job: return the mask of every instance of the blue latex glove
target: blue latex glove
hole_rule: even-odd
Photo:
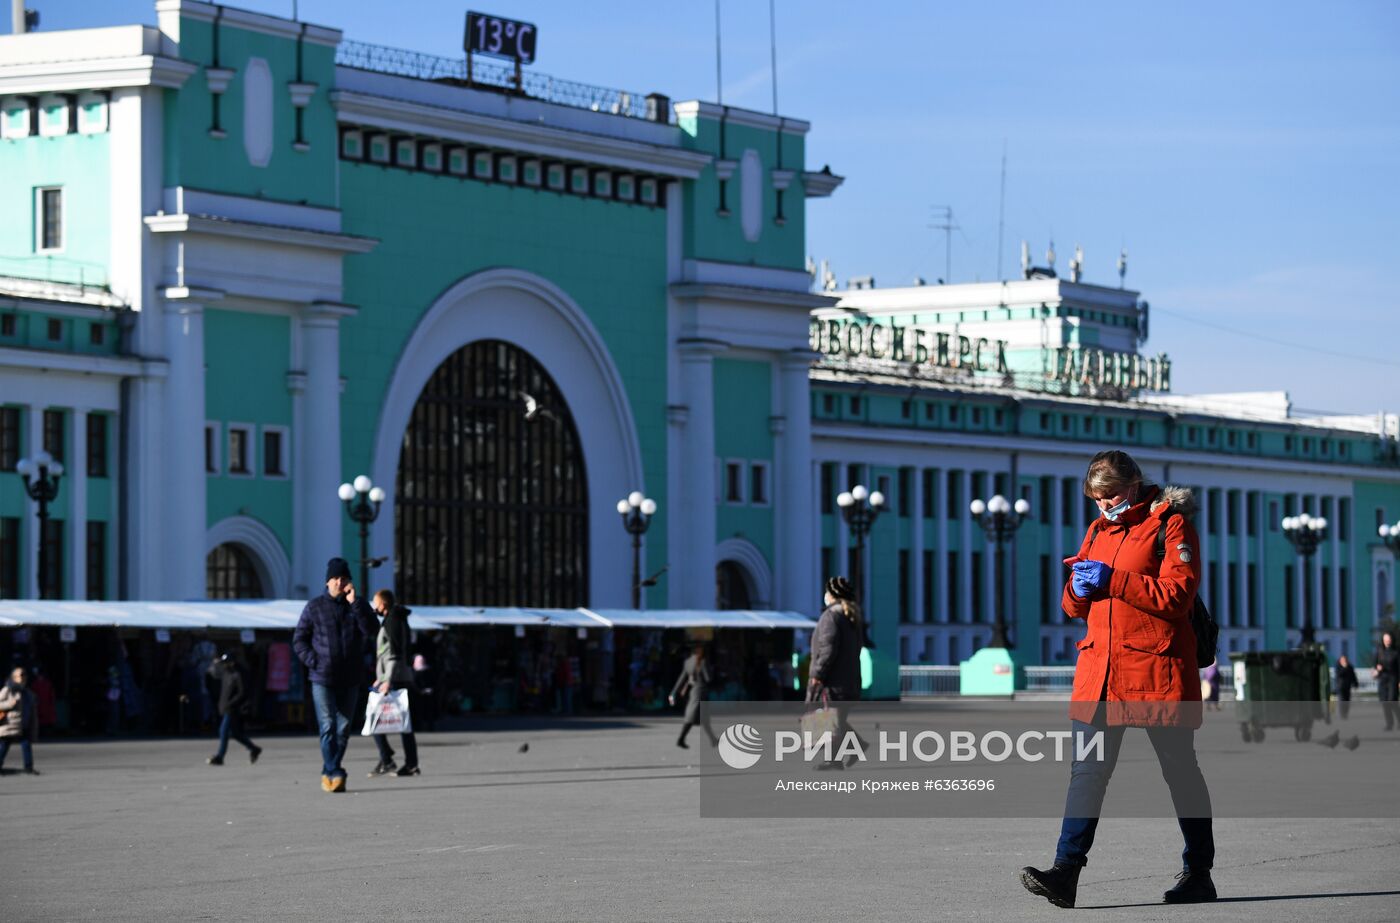
[[[1112,575],[1112,568],[1108,564],[1098,561],[1089,560],[1078,562],[1073,565],[1074,577],[1074,587],[1077,595],[1087,596],[1106,589],[1110,582]],[[1078,592],[1080,587],[1088,588],[1089,593]]]
[[[1071,590],[1074,595],[1081,599],[1086,599],[1094,593],[1094,587],[1088,583],[1083,575],[1077,571],[1074,571],[1071,576]]]

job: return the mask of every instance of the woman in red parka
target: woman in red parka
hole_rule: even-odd
[[[1148,485],[1134,460],[1124,451],[1105,451],[1092,458],[1083,487],[1102,514],[1090,526],[1077,554],[1064,562],[1072,566],[1072,576],[1063,593],[1062,606],[1069,617],[1086,619],[1088,632],[1080,643],[1070,708],[1075,738],[1103,731],[1102,760],[1092,752],[1073,763],[1064,821],[1052,869],[1023,868],[1020,878],[1027,889],[1061,907],[1074,907],[1078,878],[1094,840],[1101,804],[1127,727],[1144,727],[1172,796],[1184,840],[1183,865],[1177,884],[1163,895],[1167,903],[1211,902],[1217,895],[1210,875],[1214,852],[1209,793],[1195,757],[1194,733],[1201,723],[1200,686],[1190,618],[1200,580],[1199,540],[1190,520],[1196,506],[1190,489]]]

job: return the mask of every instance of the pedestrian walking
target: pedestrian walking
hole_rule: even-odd
[[[1385,722],[1385,730],[1390,731],[1394,729],[1400,716],[1400,650],[1395,645],[1393,635],[1389,632],[1383,633],[1381,646],[1376,650],[1373,674],[1377,680],[1377,694],[1382,706]]]
[[[380,589],[375,596],[372,609],[382,618],[376,640],[376,689],[383,695],[394,689],[407,690],[410,717],[414,716],[417,705],[415,690],[414,673],[407,660],[411,636],[408,625],[409,609],[397,604],[394,594],[389,589]],[[411,730],[400,734],[406,765],[398,768],[387,734],[374,734],[373,738],[379,753],[379,762],[369,774],[371,778],[392,773],[399,777],[420,776],[415,734]]]
[[[1074,760],[1054,865],[1048,869],[1023,868],[1020,879],[1027,889],[1061,907],[1074,907],[1079,876],[1093,844],[1104,794],[1128,726],[1144,727],[1170,790],[1185,843],[1183,865],[1176,884],[1163,895],[1168,904],[1214,901],[1217,893],[1211,875],[1215,851],[1208,789],[1194,754],[1194,733],[1201,723],[1200,683],[1185,679],[1197,677],[1196,640],[1189,621],[1200,580],[1199,540],[1190,520],[1196,506],[1191,490],[1148,484],[1134,460],[1121,450],[1096,454],[1088,468],[1083,489],[1102,513],[1090,526],[1077,554],[1064,562],[1072,565],[1072,578],[1063,591],[1062,606],[1068,615],[1087,620],[1087,635],[1080,641],[1070,709],[1077,754],[1097,731],[1104,735],[1100,756]],[[1157,537],[1165,529],[1165,556],[1156,555]]]
[[[836,576],[826,581],[823,597],[824,607],[812,635],[806,698],[807,704],[830,703],[837,711],[837,728],[832,747],[839,747],[849,728],[846,702],[859,699],[861,688],[860,656],[866,633],[863,615],[853,586],[846,577]],[[818,769],[844,769],[843,763],[832,760],[817,765]],[[857,737],[863,750],[869,746]]]
[[[332,558],[327,564],[325,593],[310,600],[305,606],[293,635],[294,650],[308,671],[319,732],[322,757],[322,790],[328,792],[345,792],[346,774],[342,764],[348,745],[352,718],[358,704],[364,669],[364,657],[376,632],[374,612],[354,588],[348,563],[342,558]]]
[[[33,745],[37,740],[39,723],[36,698],[28,687],[28,674],[24,667],[15,667],[11,672],[7,681],[0,689],[0,772],[3,772],[3,765],[12,743],[17,741],[20,747],[24,774],[39,775],[34,766]]]
[[[247,737],[245,730],[245,718],[250,713],[252,704],[247,671],[243,664],[225,652],[212,662],[208,671],[209,675],[218,681],[220,686],[218,709],[220,715],[219,744],[216,754],[206,760],[210,765],[223,766],[230,738],[236,740],[248,750],[250,764],[257,762],[262,750]]]
[[[683,725],[676,745],[681,748],[688,748],[686,738],[692,726],[702,724],[712,746],[718,742],[706,716],[702,723],[701,704],[705,698],[709,684],[713,681],[713,676],[702,644],[696,644],[691,655],[687,658],[667,700],[670,705],[674,706],[678,697],[687,696]]]
[[[1354,667],[1347,656],[1344,654],[1339,656],[1335,671],[1335,682],[1339,716],[1343,720],[1347,720],[1349,715],[1352,692],[1359,684]]]

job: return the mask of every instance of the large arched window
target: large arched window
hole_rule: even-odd
[[[209,599],[235,599],[264,598],[266,593],[255,563],[247,551],[236,543],[223,543],[212,550],[206,557],[206,594]]]
[[[460,348],[438,367],[420,394],[403,439],[397,475],[395,506],[396,586],[402,598],[410,604],[565,607],[587,604],[588,545],[587,480],[579,438],[565,399],[543,367],[524,351],[503,341],[482,340]]]

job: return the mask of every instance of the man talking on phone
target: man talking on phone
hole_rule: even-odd
[[[336,557],[327,562],[326,592],[306,603],[293,636],[293,646],[298,657],[307,669],[311,683],[323,762],[322,789],[326,792],[345,792],[346,772],[341,765],[348,745],[352,715],[358,703],[358,689],[364,667],[364,657],[377,630],[376,619],[364,598],[357,595],[346,559]]]

